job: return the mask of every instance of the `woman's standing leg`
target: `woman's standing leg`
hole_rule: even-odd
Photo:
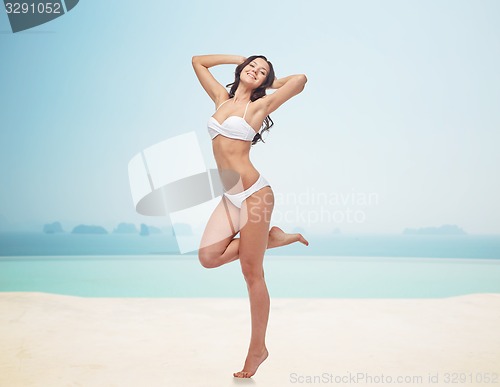
[[[264,277],[263,266],[264,254],[268,244],[270,219],[274,205],[274,196],[271,187],[264,187],[247,198],[242,207],[242,211],[246,211],[248,217],[246,222],[240,231],[239,255],[242,271],[247,285],[250,301],[252,333],[247,357],[242,371],[234,373],[235,377],[247,378],[252,376],[263,361],[267,358],[268,354],[265,342],[265,338],[269,314],[270,304],[269,295]]]

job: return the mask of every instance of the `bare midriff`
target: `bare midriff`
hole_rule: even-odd
[[[241,178],[243,189],[248,189],[258,178],[260,174],[250,161],[249,155],[251,147],[251,142],[242,140],[233,139],[218,135],[212,141],[212,145],[214,156],[224,188],[228,190],[235,185],[235,175]]]

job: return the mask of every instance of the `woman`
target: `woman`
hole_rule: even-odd
[[[239,259],[250,297],[252,334],[248,352],[242,371],[234,373],[235,377],[250,378],[268,355],[265,340],[270,301],[264,277],[263,262],[265,250],[297,242],[309,245],[301,234],[287,234],[277,227],[269,228],[271,215],[274,205],[274,195],[269,183],[259,173],[251,163],[249,156],[251,146],[261,139],[261,133],[269,129],[272,124],[269,114],[275,111],[285,102],[303,90],[308,78],[302,74],[289,76],[279,79],[275,77],[272,64],[263,56],[252,56],[248,58],[232,55],[202,55],[192,57],[192,65],[201,84],[215,104],[217,110],[208,122],[208,129],[211,136],[214,155],[225,192],[220,202],[209,219],[200,244],[199,257],[201,264],[208,269]],[[210,73],[209,68],[221,64],[236,64],[235,79],[229,93]],[[266,95],[267,88],[277,89],[273,94]],[[241,238],[234,238],[239,231]]]

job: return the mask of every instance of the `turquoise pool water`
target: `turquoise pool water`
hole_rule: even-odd
[[[271,297],[327,298],[434,298],[476,293],[500,293],[500,260],[490,259],[383,257],[266,256],[264,265],[267,284]],[[93,256],[0,256],[0,291],[32,291],[92,297],[247,297],[247,291],[238,260],[216,269],[205,269],[199,263],[196,256],[177,255],[163,256],[144,255],[130,256],[107,255]]]

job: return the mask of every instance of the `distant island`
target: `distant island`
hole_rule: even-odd
[[[439,227],[426,227],[415,229],[417,228],[405,228],[403,232],[404,235],[468,235],[465,231],[456,225],[443,225]]]
[[[100,226],[88,225],[77,225],[72,231],[73,234],[108,234],[107,230]]]
[[[136,227],[133,223],[120,223],[113,231],[113,233],[131,234],[135,234],[139,232],[138,231]]]
[[[45,224],[43,227],[43,232],[47,234],[61,233],[64,232],[62,228],[61,223],[56,221],[50,224]]]
[[[142,236],[147,236],[151,234],[158,234],[162,232],[161,229],[158,228],[153,226],[147,226],[146,224],[142,223],[140,226],[140,233],[138,233]]]
[[[173,229],[170,227],[163,229],[153,226],[149,226],[141,222],[139,229],[132,223],[121,222],[117,226],[112,232],[114,234],[138,234],[141,236],[147,236],[153,234],[161,234],[164,232],[173,236]],[[76,234],[108,234],[108,231],[104,227],[96,225],[86,225],[82,224],[73,228],[71,233]],[[56,222],[44,224],[42,231],[43,233],[48,234],[64,233],[61,223],[58,221],[54,221]]]

